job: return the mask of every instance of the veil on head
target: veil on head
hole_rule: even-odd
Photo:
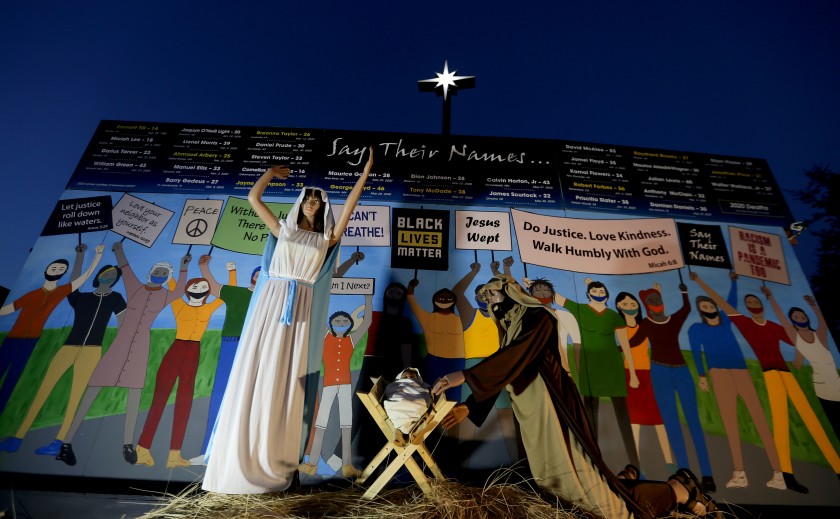
[[[294,203],[285,221],[281,220],[281,226],[285,228],[288,234],[294,233],[298,228],[297,220],[307,190],[310,190],[319,192],[323,201],[324,213],[323,230],[324,228],[324,237],[328,240],[333,238],[332,234],[335,224],[335,222],[327,192],[317,187],[309,186],[301,189],[298,197]]]

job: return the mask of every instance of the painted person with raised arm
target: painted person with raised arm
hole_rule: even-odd
[[[40,287],[25,294],[0,308],[0,316],[7,315],[20,311],[14,324],[0,345],[0,378],[4,379],[0,387],[0,414],[5,408],[9,399],[38,343],[47,320],[55,308],[71,293],[79,289],[92,273],[101,258],[104,246],[96,246],[96,251],[93,261],[84,274],[73,278],[68,284],[58,285],[58,282],[68,270],[69,262],[62,258],[49,263],[44,271],[44,282]],[[86,246],[80,243],[76,248],[75,264],[81,264]]]
[[[788,489],[802,493],[808,493],[808,488],[798,482],[794,475],[791,455],[788,401],[793,404],[813,438],[835,472],[840,474],[840,460],[795,378],[792,374],[780,350],[780,344],[785,343],[792,346],[792,341],[782,326],[765,318],[764,306],[758,296],[748,293],[742,298],[750,316],[743,315],[732,305],[693,272],[692,278],[726,314],[737,328],[754,352],[763,372],[771,413],[772,428],[774,441],[779,458],[784,481]],[[737,276],[734,272],[730,274],[732,283],[736,283]]]
[[[372,147],[367,164],[346,200],[340,218],[334,219],[326,192],[318,188],[303,188],[285,220],[278,220],[262,199],[271,180],[288,178],[290,170],[282,165],[268,169],[252,187],[248,198],[254,210],[270,232],[261,270],[208,453],[208,464],[202,487],[206,490],[230,494],[263,493],[284,490],[290,486],[301,459],[308,366],[319,364],[322,356],[323,330],[311,324],[325,322],[329,290],[338,244],[359,199],[373,164]],[[326,286],[322,296],[318,290]]]
[[[578,388],[582,396],[587,413],[596,435],[598,430],[598,410],[601,397],[607,397],[611,400],[628,460],[635,465],[640,464],[632,431],[627,404],[627,385],[625,381],[624,361],[628,363],[630,375],[629,387],[636,388],[639,384],[627,334],[626,323],[616,311],[608,307],[609,292],[604,284],[587,277],[585,281],[588,304],[581,304],[558,293],[553,294],[555,303],[567,309],[577,320],[581,334],[580,347],[575,349],[575,364],[578,374]]]
[[[209,264],[212,258],[209,254],[199,257],[199,266],[202,277],[206,279],[210,286],[210,293],[225,302],[225,314],[221,332],[221,344],[212,387],[207,421],[200,454],[189,460],[192,465],[206,465],[206,453],[221,403],[228,381],[231,369],[238,347],[247,312],[260,270],[259,266],[252,271],[248,286],[237,286],[237,270],[235,262],[226,262],[226,269],[228,273],[228,284],[223,285],[217,282],[210,271]]]
[[[792,366],[797,369],[801,368],[804,360],[808,361],[812,368],[814,389],[818,399],[835,433],[840,432],[840,378],[834,358],[829,348],[828,327],[824,317],[812,295],[803,296],[806,303],[817,317],[818,326],[816,330],[812,328],[811,320],[805,310],[799,307],[792,307],[788,312],[786,321],[778,312],[777,316],[785,328],[790,338],[794,340],[797,353]],[[773,305],[775,310],[778,305]]]
[[[93,371],[84,395],[56,459],[68,465],[74,465],[76,460],[72,445],[75,435],[103,387],[116,387],[126,389],[128,394],[125,415],[122,454],[125,461],[130,464],[137,464],[137,455],[134,443],[135,429],[139,413],[141,395],[145,384],[151,341],[151,326],[162,310],[181,295],[177,289],[184,286],[187,270],[192,256],[186,255],[181,259],[179,276],[176,285],[170,285],[171,291],[163,287],[173,277],[174,267],[165,261],[152,265],[144,284],[137,278],[124,253],[122,242],[115,242],[112,248],[122,273],[126,292],[127,306],[115,338]]]
[[[52,360],[24,419],[14,436],[0,442],[0,450],[10,452],[16,451],[60,379],[68,370],[72,369],[72,382],[63,421],[55,440],[37,449],[35,454],[59,457],[64,438],[68,431],[89,379],[101,356],[103,338],[111,315],[116,315],[118,324],[125,308],[125,302],[121,294],[112,291],[111,287],[118,281],[121,275],[117,267],[106,265],[99,270],[93,282],[94,292],[82,292],[72,289],[67,297],[68,302],[74,310],[74,321],[70,333],[61,348],[57,351]],[[82,257],[87,247],[81,243],[75,250],[79,253],[70,276],[81,286],[87,277],[82,278]],[[104,246],[100,245],[96,249],[99,257],[104,250]],[[95,267],[95,262],[89,270]]]
[[[709,297],[701,295],[696,297],[696,307],[702,321],[690,326],[688,332],[689,341],[699,378],[698,385],[701,391],[708,392],[711,385],[721,416],[728,441],[733,463],[733,475],[726,484],[726,488],[743,488],[749,486],[743,459],[738,416],[739,396],[750,416],[761,439],[774,474],[772,479],[766,483],[767,488],[786,489],[772,433],[763,411],[743,354],[731,328],[731,321],[725,313],[721,313],[716,303]],[[733,281],[727,301],[733,307],[737,302],[737,285]],[[692,272],[692,280],[697,275]]]
[[[679,334],[690,312],[691,307],[685,283],[679,285],[683,305],[674,313],[667,315],[660,284],[654,283],[652,288],[640,291],[639,296],[648,315],[639,322],[639,330],[630,342],[631,347],[649,339],[651,355],[651,378],[654,392],[677,464],[682,467],[688,467],[689,459],[677,405],[678,400],[683,412],[700,466],[704,491],[713,493],[716,488],[698,408],[696,391],[693,378],[680,348]]]
[[[802,363],[802,356],[818,359],[814,374],[815,389],[820,389],[818,395],[838,397],[836,380],[838,376],[833,358],[823,345],[827,343],[818,344],[816,333],[808,327],[809,320],[803,310],[795,307],[789,313],[790,317],[786,318],[769,287],[763,285],[760,290],[767,297],[789,340],[797,349],[796,367],[800,367]],[[780,377],[789,398],[812,437],[831,467],[840,479],[840,457],[835,450],[814,411],[791,372]],[[771,409],[774,425],[778,415],[782,423],[788,423],[788,405],[781,406],[781,398],[777,397],[779,404],[774,406],[771,401]],[[832,377],[835,381],[834,393],[830,385],[825,385]],[[820,365],[819,360],[830,362],[829,366]],[[778,384],[774,384],[773,393],[779,393]],[[770,396],[771,388],[768,382],[768,396]],[[823,387],[817,387],[817,380]],[[833,377],[827,371],[833,371]],[[799,327],[794,320],[799,321]],[[822,353],[828,352],[828,356]],[[786,380],[789,376],[790,382]]]

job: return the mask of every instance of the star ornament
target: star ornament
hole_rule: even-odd
[[[448,66],[448,61],[445,61],[443,73],[436,73],[436,78],[422,80],[418,81],[418,86],[421,91],[436,91],[438,95],[441,95],[441,90],[445,101],[449,94],[450,88],[454,96],[458,88],[471,88],[475,86],[475,76],[456,76],[457,70],[449,71]]]

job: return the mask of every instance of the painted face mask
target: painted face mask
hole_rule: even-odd
[[[663,313],[665,309],[664,305],[648,305],[647,307],[650,312],[653,313]]]
[[[799,328],[809,328],[810,326],[810,319],[807,318],[803,321],[799,321],[792,319],[791,320],[794,325]]]
[[[209,294],[209,290],[204,291],[200,292],[188,291],[187,293],[189,297],[193,299],[200,300],[207,296]]]
[[[592,300],[596,302],[601,303],[602,303],[606,301],[608,297],[609,296],[603,295],[605,296],[597,296],[590,294],[591,301]]]
[[[712,320],[710,319],[714,319],[718,317],[719,313],[718,311],[712,312],[705,312],[701,311],[700,313],[706,318]]]
[[[639,314],[639,308],[635,308],[633,309],[622,309],[622,311],[625,315],[633,317]]]
[[[160,285],[167,281],[170,278],[167,276],[159,276],[151,275],[150,278],[151,283]]]
[[[759,314],[763,313],[764,309],[763,307],[747,307],[749,311],[753,314]]]

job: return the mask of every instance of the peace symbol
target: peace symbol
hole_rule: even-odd
[[[208,225],[206,221],[201,219],[195,219],[188,223],[185,229],[187,235],[191,237],[198,237],[204,234],[208,230]]]

